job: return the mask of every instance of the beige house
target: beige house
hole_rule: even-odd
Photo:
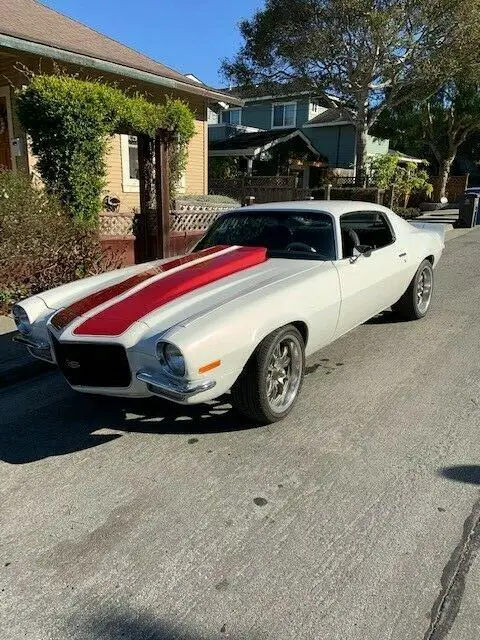
[[[150,100],[163,102],[167,95],[183,99],[194,112],[196,120],[196,133],[189,145],[188,166],[179,186],[181,191],[192,194],[208,194],[208,137],[207,108],[209,103],[222,101],[238,105],[242,102],[226,96],[107,37],[33,0],[0,0],[0,166],[13,170],[22,169],[34,171],[35,161],[30,152],[27,139],[16,118],[14,90],[28,83],[28,74],[24,71],[50,73],[59,68],[86,78],[101,78],[120,87],[141,92]],[[112,138],[108,159],[108,193],[117,195],[120,200],[120,212],[131,212],[139,207],[138,157],[135,136],[117,135]]]

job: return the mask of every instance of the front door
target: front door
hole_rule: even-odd
[[[341,335],[392,305],[403,294],[405,277],[404,273],[406,261],[402,250],[395,238],[392,228],[383,213],[376,211],[359,211],[349,214],[344,214],[340,219],[343,259],[336,261],[342,295],[342,301],[336,337]],[[368,255],[359,254],[355,249],[356,245],[368,246],[371,251]]]
[[[392,268],[396,255],[394,247],[385,247],[374,251],[368,256],[360,255],[356,261],[351,263],[349,258],[336,262],[342,294],[342,301],[340,315],[336,335],[338,337],[389,307],[400,295],[395,291],[396,284]]]
[[[0,169],[12,169],[10,142],[8,128],[7,105],[6,97],[0,96]]]

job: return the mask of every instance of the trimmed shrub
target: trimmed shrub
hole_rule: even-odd
[[[209,207],[207,206],[225,205],[239,206],[239,202],[233,198],[228,196],[211,194],[207,195],[199,194],[182,194],[177,196],[176,203],[185,203]]]
[[[91,275],[119,266],[119,262],[114,255],[106,256],[102,250],[96,233],[90,228],[71,219],[57,200],[43,189],[36,188],[27,174],[1,170],[0,175],[0,312],[6,313],[12,304],[22,298],[85,276]]]

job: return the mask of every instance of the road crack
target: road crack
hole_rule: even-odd
[[[475,503],[469,516],[465,521],[461,540],[453,552],[442,573],[440,592],[432,608],[429,627],[423,640],[443,640],[452,628],[459,611],[465,587],[467,575],[480,547],[480,497]]]

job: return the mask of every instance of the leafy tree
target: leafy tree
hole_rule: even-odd
[[[385,110],[379,119],[376,129],[377,135],[384,135],[396,140],[400,148],[408,147],[410,152],[419,151],[426,148],[439,166],[440,184],[440,198],[445,197],[448,178],[459,148],[471,134],[480,130],[480,83],[461,79],[456,81],[450,81],[423,103],[408,101],[394,108]]]
[[[256,12],[252,18],[241,23],[240,28],[244,43],[234,60],[222,62],[225,76],[243,86],[251,84],[282,85],[282,93],[286,85],[311,89],[341,99],[354,113],[357,134],[356,155],[357,176],[364,170],[368,132],[385,109],[394,107],[409,99],[424,99],[436,91],[451,75],[477,55],[480,30],[480,0],[266,0],[265,8]]]
[[[428,181],[428,174],[426,170],[418,167],[416,163],[411,162],[403,163],[400,162],[400,154],[390,155],[377,156],[371,161],[370,166],[373,180],[377,187],[384,189],[393,187],[394,203],[394,207],[405,207],[411,193],[423,194],[425,196],[431,195],[433,188]]]

